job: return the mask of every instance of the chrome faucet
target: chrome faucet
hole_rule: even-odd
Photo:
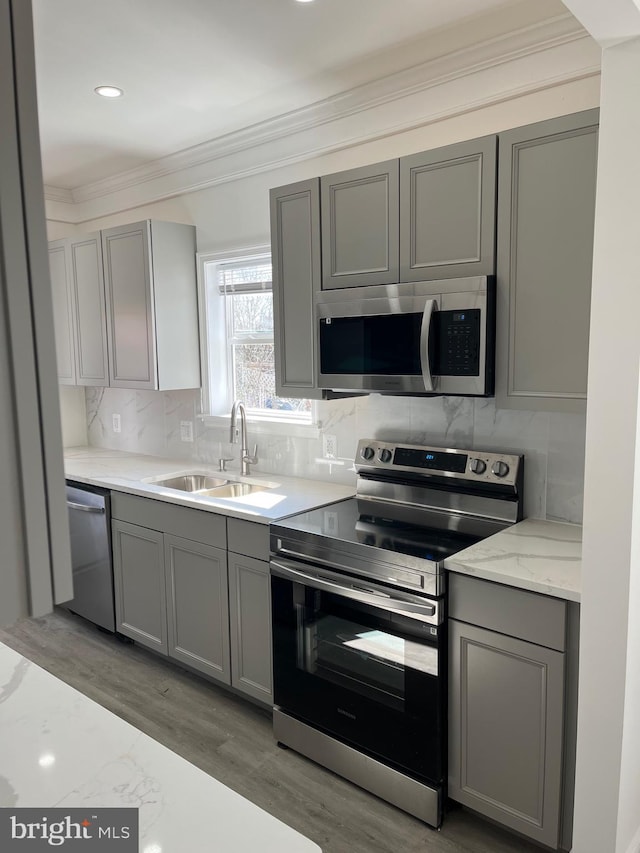
[[[246,419],[246,414],[244,404],[237,399],[233,404],[231,412],[230,431],[230,439],[231,443],[238,443],[239,432],[241,435],[241,447],[240,452],[241,474],[247,476],[250,472],[249,466],[257,463],[257,444],[254,444],[253,455],[248,454]],[[238,413],[240,417],[240,427],[237,426]]]

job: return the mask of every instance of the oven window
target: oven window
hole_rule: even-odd
[[[434,647],[403,637],[391,631],[355,618],[324,611],[322,607],[310,608],[298,604],[298,667],[309,674],[345,688],[398,711],[405,711],[408,676],[414,671],[433,676],[438,675],[438,655]]]

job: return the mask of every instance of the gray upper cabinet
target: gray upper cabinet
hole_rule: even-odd
[[[541,122],[509,131],[499,135],[500,159],[498,182],[496,395],[499,407],[559,411],[584,411],[586,399],[590,304],[597,159],[598,115],[597,109]]]
[[[69,270],[69,260],[66,241],[60,240],[49,243],[49,264],[53,303],[53,312],[58,378],[59,384],[76,385],[75,342],[74,315],[75,311],[73,292]]]
[[[109,352],[110,386],[161,390],[199,387],[200,381],[195,268],[195,230],[193,226],[145,220],[141,222],[102,231]]]
[[[321,398],[324,394],[316,388],[313,306],[314,292],[321,289],[320,226],[320,181],[314,179],[270,190],[274,310],[274,321],[276,392],[281,397]]]
[[[149,220],[50,243],[49,256],[54,308],[59,383],[158,390],[200,387],[200,366],[195,259],[195,230],[193,226]]]
[[[400,163],[400,280],[405,282],[495,274],[495,229],[497,136],[488,136],[401,158]]]
[[[100,234],[96,232],[67,240],[67,249],[69,257],[69,266],[75,311],[74,316],[75,333],[76,385],[105,386],[109,385],[104,283]]]
[[[396,283],[399,277],[399,160],[393,160],[321,177],[322,288],[341,288],[354,286]]]
[[[104,386],[109,384],[104,284],[102,265],[102,253],[99,232],[75,238],[68,238],[49,243],[49,263],[52,285],[59,384]]]

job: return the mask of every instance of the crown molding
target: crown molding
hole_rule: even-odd
[[[70,190],[45,187],[45,198],[67,210],[69,221],[82,222],[128,207],[135,207],[256,174],[384,137],[524,94],[600,73],[599,58],[594,62],[594,42],[571,15],[567,13],[484,41],[343,92],[307,106],[177,152],[128,171]],[[496,91],[489,89],[480,97],[473,95],[461,106],[459,98],[449,106],[437,108],[437,97],[427,110],[407,110],[401,121],[386,119],[383,124],[363,121],[357,133],[353,132],[354,120],[385,107],[393,114],[393,106],[423,99],[439,87],[444,91],[502,66],[564,49],[570,51],[572,47],[587,49],[568,62],[551,63],[548,75],[537,71],[535,79]]]
[[[65,204],[74,204],[74,199],[72,190],[64,188],[47,185],[44,185],[44,198],[49,201],[58,202]]]

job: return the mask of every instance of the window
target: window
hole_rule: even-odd
[[[228,414],[234,399],[242,400],[249,416],[272,420],[291,420],[301,423],[311,423],[312,405],[310,400],[279,397],[276,393],[275,382],[272,280],[270,254],[261,253],[232,258],[201,257],[202,297],[205,321],[203,325],[203,362],[206,366],[203,379],[205,403],[210,414]]]

